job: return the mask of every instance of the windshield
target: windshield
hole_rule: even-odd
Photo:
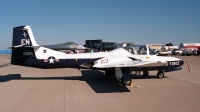
[[[133,54],[138,55],[147,55],[149,51],[149,55],[153,55],[157,54],[155,51],[148,47],[143,45],[135,45],[131,47],[130,46],[128,47],[124,47],[124,49],[125,49]]]
[[[149,54],[152,55],[156,55],[157,53],[157,52],[148,47],[149,49]]]
[[[79,45],[73,42],[68,42],[64,44],[69,45]]]

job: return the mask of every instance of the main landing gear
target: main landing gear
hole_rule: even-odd
[[[124,72],[122,77],[121,78],[121,84],[125,86],[131,86],[132,82],[132,77],[131,79],[130,71],[125,71],[127,72]]]
[[[105,70],[105,75],[107,76],[111,76],[115,75],[118,81],[119,80],[121,83],[121,85],[126,86],[131,86],[132,82],[131,74],[130,73],[130,69],[128,68],[110,68]]]
[[[130,72],[130,68],[110,68],[106,70],[105,71],[105,75],[107,76],[111,76],[115,75],[118,81],[119,79],[121,83],[123,86],[131,86],[132,82],[132,80]],[[157,76],[157,78],[161,79],[164,78],[164,71],[158,71]],[[143,71],[144,75],[142,76],[149,76],[149,71]]]
[[[123,75],[121,78],[121,84],[124,86],[131,86],[132,82],[131,75],[130,78],[125,80]]]
[[[115,75],[118,81],[119,79],[121,83],[123,86],[131,86],[132,82],[132,80],[130,72],[130,68],[115,68]]]

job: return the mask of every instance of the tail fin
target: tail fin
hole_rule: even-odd
[[[38,66],[37,60],[36,62],[38,56],[44,57],[43,56],[45,53],[46,55],[46,56],[54,54],[66,54],[43,47],[39,46],[36,42],[35,40],[32,32],[30,26],[20,26],[18,27],[13,28],[13,35],[12,50],[11,64],[27,66]],[[37,54],[37,58],[36,56]],[[43,55],[40,55],[41,54]]]
[[[30,26],[21,26],[13,28],[13,35],[12,48],[11,46],[12,50],[12,58],[11,63],[14,64],[19,64],[20,66],[21,62],[17,60],[15,59],[26,59],[32,56],[35,56],[34,47],[40,46],[36,43],[36,41],[35,40],[31,29]]]
[[[18,46],[39,46],[36,42],[35,40],[31,29],[30,26],[21,26],[13,28],[13,40],[12,45],[13,47]]]

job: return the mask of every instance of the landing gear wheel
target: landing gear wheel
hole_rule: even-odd
[[[123,76],[122,78],[121,76],[121,84],[125,86],[131,86],[132,82],[132,79],[128,80],[124,80]]]
[[[157,74],[157,78],[161,79],[164,78],[164,73],[162,72],[158,72]]]

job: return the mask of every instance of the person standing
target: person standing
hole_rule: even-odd
[[[94,51],[93,47],[91,50],[91,53],[95,52]]]

